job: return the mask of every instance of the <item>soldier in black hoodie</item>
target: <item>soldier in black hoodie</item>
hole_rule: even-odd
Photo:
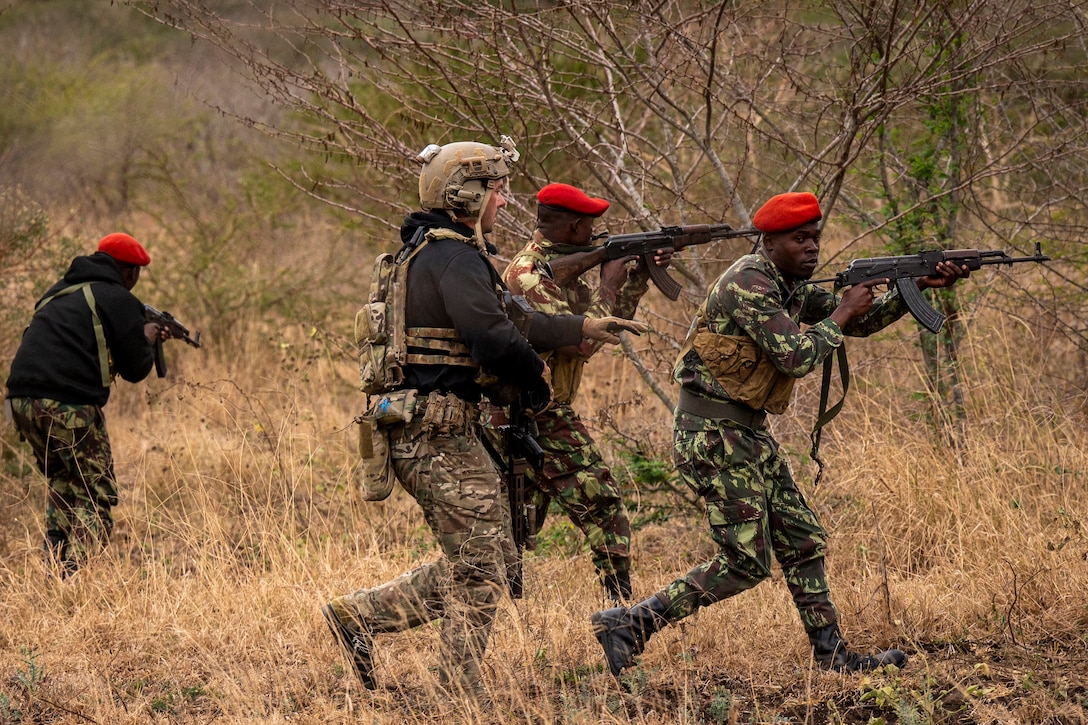
[[[164,332],[155,323],[145,323],[144,305],[131,292],[151,257],[139,242],[127,234],[113,233],[100,240],[96,254],[76,257],[65,275],[40,298],[13,361],[7,383],[12,418],[21,435],[33,448],[38,467],[48,479],[49,489],[46,511],[46,553],[52,563],[61,567],[62,576],[73,573],[88,555],[105,546],[113,526],[112,508],[118,501],[112,458],[102,407],[108,400],[112,379],[117,375],[130,382],[141,382],[153,367],[152,342]]]
[[[485,699],[482,660],[510,566],[518,554],[510,534],[510,511],[500,473],[483,445],[479,403],[485,394],[493,400],[501,392],[520,391],[519,404],[536,414],[552,401],[543,361],[534,350],[582,344],[584,337],[614,344],[621,339],[609,330],[646,331],[641,323],[610,317],[535,314],[524,336],[501,305],[503,282],[488,258],[495,250],[484,236],[492,230],[498,211],[504,206],[510,166],[518,157],[510,140],[498,148],[472,141],[428,146],[420,155],[419,197],[423,211],[410,213],[401,227],[402,255],[408,267],[403,317],[407,354],[403,383],[373,404],[380,407],[397,400],[415,399],[411,420],[391,423],[388,432],[393,469],[404,490],[417,500],[444,556],[376,587],[361,589],[323,604],[322,611],[360,681],[369,689],[376,688],[373,635],[405,631],[442,617],[440,679],[452,694]]]

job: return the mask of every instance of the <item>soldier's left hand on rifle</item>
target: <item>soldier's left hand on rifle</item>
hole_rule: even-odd
[[[656,250],[654,254],[654,261],[657,267],[662,268],[667,268],[670,264],[675,250],[669,246],[661,249]],[[643,263],[643,259],[639,256],[640,263]]]
[[[942,261],[937,264],[936,274],[917,279],[919,289],[933,288],[933,289],[950,287],[962,278],[968,278],[970,275],[970,269],[965,265],[958,265],[950,261]]]

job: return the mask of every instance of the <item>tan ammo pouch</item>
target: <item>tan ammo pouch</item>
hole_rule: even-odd
[[[415,421],[426,434],[433,436],[451,436],[463,434],[478,420],[480,412],[478,406],[469,403],[451,394],[445,394],[435,391],[417,403]]]
[[[700,330],[695,335],[692,346],[731,399],[757,410],[761,409],[773,414],[779,414],[785,411],[789,404],[795,379],[779,371],[754,340],[747,335],[735,336],[720,335],[706,330]]]
[[[367,501],[381,501],[389,496],[396,481],[392,460],[389,430],[394,425],[411,423],[415,412],[417,397],[415,389],[395,391],[371,398],[372,404],[366,413],[354,418],[359,427],[358,451],[360,458],[358,480],[360,496]]]

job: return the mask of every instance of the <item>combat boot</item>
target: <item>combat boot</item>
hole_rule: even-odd
[[[595,635],[602,647],[611,673],[618,677],[623,668],[633,665],[635,657],[642,653],[646,643],[653,634],[668,623],[664,617],[666,605],[655,595],[637,604],[630,609],[620,606],[595,613],[590,617]]]
[[[809,638],[813,647],[815,660],[821,668],[838,672],[865,672],[890,664],[900,668],[907,662],[907,655],[899,649],[890,649],[874,655],[863,655],[849,651],[847,643],[842,637],[836,623],[827,626],[809,633]]]
[[[362,684],[368,689],[374,690],[377,685],[374,675],[373,658],[373,640],[370,634],[364,628],[353,621],[347,622],[338,615],[331,604],[325,604],[320,608],[334,637],[352,665],[356,675]]]
[[[608,596],[618,605],[631,599],[632,595],[632,587],[630,579],[630,575],[627,570],[606,573],[602,575],[602,583]]]

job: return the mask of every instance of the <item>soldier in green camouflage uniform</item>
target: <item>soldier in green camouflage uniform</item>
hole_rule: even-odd
[[[587,538],[594,565],[608,594],[615,600],[628,599],[631,594],[629,553],[631,528],[620,490],[590,433],[572,407],[586,362],[602,345],[588,341],[578,346],[559,349],[542,355],[550,369],[553,395],[552,406],[534,418],[539,432],[538,441],[545,454],[543,469],[531,474],[537,508],[537,527],[542,526],[549,502],[553,500]],[[551,272],[550,262],[583,249],[591,242],[593,222],[607,210],[609,201],[590,197],[572,185],[552,183],[538,191],[538,227],[529,243],[516,255],[502,276],[513,294],[522,295],[535,310],[555,314],[579,314],[595,319],[610,315],[630,319],[648,288],[649,273],[641,262],[628,274],[626,267],[630,260],[612,260],[602,265],[599,285],[594,286],[580,275],[560,286]],[[658,266],[667,266],[672,250],[663,250],[657,257]]]
[[[652,634],[666,624],[683,620],[701,607],[739,594],[771,576],[772,554],[779,563],[820,667],[841,671],[869,670],[885,664],[903,665],[907,657],[897,648],[871,656],[850,652],[838,629],[838,614],[830,598],[824,564],[827,535],[794,483],[787,461],[766,426],[766,414],[784,412],[795,380],[809,373],[843,343],[844,335],[864,336],[886,327],[906,313],[906,305],[894,289],[874,303],[872,285],[851,287],[839,299],[820,287],[806,284],[817,264],[822,214],[814,194],[792,193],[773,197],[753,218],[754,226],[763,232],[761,249],[736,261],[715,283],[691,328],[674,374],[682,389],[674,423],[675,463],[684,482],[706,502],[708,524],[720,553],[629,610],[620,607],[594,614],[591,620],[613,675],[632,664]],[[946,263],[935,276],[918,281],[921,288],[950,286],[967,271]]]
[[[32,446],[38,466],[49,482],[45,519],[46,551],[51,561],[60,566],[62,576],[74,572],[91,554],[106,545],[114,524],[112,509],[119,501],[109,440],[102,408],[108,399],[114,374],[134,383],[144,379],[153,366],[152,340],[168,334],[152,323],[145,323],[144,306],[131,292],[150,256],[134,238],[117,232],[101,239],[96,254],[75,258],[64,277],[46,292],[38,303],[13,360],[7,385],[13,420],[22,437]]]
[[[390,318],[402,320],[407,353],[402,382],[373,402],[371,413],[384,413],[392,406],[404,414],[385,424],[395,473],[404,490],[416,500],[442,551],[442,557],[378,587],[362,589],[334,599],[320,608],[334,636],[346,653],[357,677],[368,688],[375,689],[373,635],[404,630],[442,618],[440,681],[455,694],[482,695],[481,662],[516,550],[511,537],[511,517],[504,481],[481,441],[481,398],[499,388],[520,392],[517,403],[532,413],[544,409],[552,397],[537,349],[581,344],[584,338],[616,342],[620,339],[607,331],[609,324],[625,324],[616,318],[590,319],[579,316],[533,315],[524,337],[502,308],[502,281],[487,257],[496,250],[485,238],[503,205],[510,161],[517,160],[511,144],[501,150],[482,143],[460,142],[424,148],[419,186],[422,211],[408,214],[401,228],[402,254],[408,263],[405,306]]]

